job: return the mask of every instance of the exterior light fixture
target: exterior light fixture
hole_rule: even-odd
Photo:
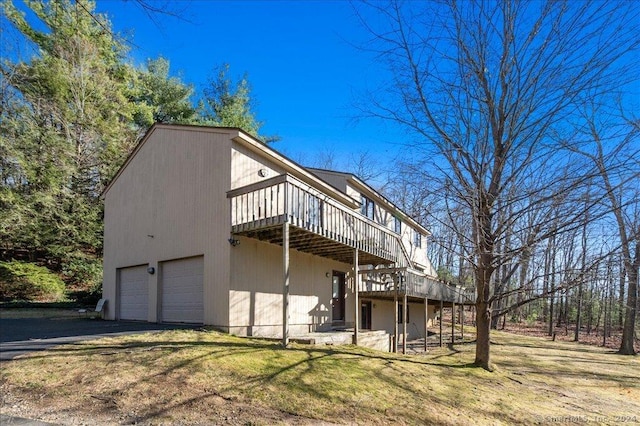
[[[148,266],[147,271],[150,275],[153,275],[155,272],[155,268],[153,267],[149,267]]]
[[[234,247],[239,245],[240,243],[240,241],[232,237],[228,239],[228,241],[230,244],[230,245]]]
[[[259,168],[258,175],[261,177],[267,177],[269,174],[269,170],[264,168],[260,169]]]

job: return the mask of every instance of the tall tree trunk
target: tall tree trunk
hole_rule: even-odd
[[[494,285],[494,294],[496,297],[494,304],[494,311],[500,312],[506,304],[504,298],[497,296],[502,292],[501,283],[502,279],[499,267],[493,277]],[[490,328],[493,330],[497,329],[497,326],[500,319],[499,315],[492,315],[491,320]]]
[[[582,231],[581,241],[582,245],[581,262],[581,275],[578,290],[578,294],[576,318],[575,330],[574,337],[574,341],[579,341],[579,334],[581,326],[581,321],[583,298],[583,292],[586,270],[587,244],[587,226],[589,218],[588,217],[588,210],[589,209],[585,208],[586,213]],[[588,196],[587,199],[588,202]]]
[[[635,334],[635,326],[637,311],[638,273],[640,266],[640,239],[636,240],[635,256],[633,263],[626,268],[628,280],[627,302],[625,308],[625,318],[621,346],[618,353],[625,355],[636,355],[634,346]]]
[[[483,299],[488,299],[488,285],[478,285],[479,290],[482,286],[486,297],[479,296],[476,303],[477,317],[477,339],[476,348],[475,365],[484,368],[485,370],[492,371],[490,352],[490,337],[491,311],[490,304],[484,301]]]
[[[549,282],[551,266],[551,248],[553,241],[552,237],[549,241],[545,254],[543,278],[543,294],[548,294],[549,288]],[[549,303],[547,299],[551,298],[545,298],[542,300],[543,306],[543,316],[542,321],[546,324],[548,320],[549,310]]]
[[[622,263],[621,267],[623,270],[620,275],[619,286],[619,295],[618,304],[619,308],[618,313],[618,324],[623,327],[625,316],[625,285],[626,283],[624,269],[624,262],[620,262]]]
[[[574,336],[574,341],[579,341],[579,334],[581,326],[581,315],[583,300],[583,284],[584,283],[580,282],[578,290],[577,311],[576,316],[576,320]]]
[[[551,278],[549,283],[551,294],[550,293],[549,316],[548,335],[553,337],[554,331],[554,320],[555,300],[556,296],[555,289],[555,277],[556,279],[555,270],[555,246],[551,256]]]
[[[564,300],[563,291],[561,291],[559,295],[559,302],[558,313],[557,318],[556,327],[560,327],[562,324],[564,313],[565,312],[564,307]]]
[[[491,364],[490,351],[491,302],[491,293],[490,288],[492,277],[494,270],[493,260],[494,252],[494,241],[492,233],[492,222],[491,203],[482,193],[479,202],[479,214],[476,220],[475,232],[478,243],[479,252],[476,270],[476,276],[477,298],[476,302],[477,316],[477,328],[475,365],[489,371],[494,370]]]

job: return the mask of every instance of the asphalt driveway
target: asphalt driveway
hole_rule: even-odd
[[[43,318],[8,319],[0,317],[0,361],[10,360],[17,356],[31,352],[44,350],[54,346],[111,336],[151,332],[173,329],[193,329],[201,327],[196,325],[176,324],[158,324],[141,322],[107,321],[97,319],[81,318],[63,318],[59,319]]]

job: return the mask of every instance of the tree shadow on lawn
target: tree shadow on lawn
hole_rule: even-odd
[[[240,339],[229,341],[203,341],[194,339],[190,340],[126,341],[122,343],[87,341],[56,347],[28,357],[32,359],[50,359],[54,357],[82,357],[90,355],[118,355],[129,352],[153,354],[143,359],[133,358],[121,361],[143,365],[153,365],[162,360],[168,364],[159,371],[149,375],[145,375],[116,390],[119,395],[129,391],[136,392],[136,387],[148,384],[157,384],[165,377],[177,371],[185,380],[190,376],[192,369],[218,358],[253,355],[259,356],[259,352],[272,353],[276,358],[273,362],[273,372],[264,372],[251,377],[237,378],[238,382],[222,386],[218,389],[207,389],[199,395],[192,396],[184,400],[162,404],[161,408],[148,404],[141,409],[146,412],[135,418],[138,422],[152,420],[182,406],[188,406],[213,397],[218,397],[228,401],[237,400],[238,386],[250,391],[262,388],[265,384],[282,378],[293,383],[296,390],[330,404],[336,404],[336,395],[327,391],[317,383],[306,382],[304,377],[313,373],[322,361],[334,356],[347,360],[369,359],[382,361],[381,367],[407,364],[462,369],[476,368],[473,363],[454,364],[450,358],[465,353],[451,344],[448,353],[418,357],[412,355],[386,354],[351,346],[336,347],[325,347],[294,345],[286,350],[278,343],[253,339]],[[418,394],[400,367],[397,372],[388,375],[378,369],[374,374],[395,388],[425,400],[436,398],[443,404],[451,406],[451,401],[438,398],[423,390]],[[292,351],[304,354],[303,358],[291,362],[278,360],[278,354]],[[353,415],[357,416],[358,402],[341,396],[337,403],[352,407]],[[521,371],[523,367],[516,362],[500,360],[499,365],[513,371]],[[608,377],[603,377],[616,380],[627,385],[638,377],[625,376]],[[180,360],[180,351],[203,349],[202,353],[195,353]],[[504,344],[497,342],[498,346],[520,346],[538,349],[535,345]],[[550,373],[544,369],[540,368],[528,372],[542,375]],[[567,376],[581,376],[585,372],[567,372]],[[585,363],[592,361],[587,358],[580,358],[578,362]],[[169,355],[177,355],[176,360],[167,359]],[[516,417],[507,416],[507,420],[518,421]],[[87,388],[95,388],[95,384],[88,383]],[[415,421],[424,421],[415,414]],[[96,380],[105,376],[96,374]],[[222,339],[231,338],[221,334]],[[548,351],[556,348],[541,348]]]
[[[48,348],[43,351],[15,358],[16,360],[23,359],[46,359],[57,356],[73,357],[81,357],[91,355],[117,355],[121,353],[148,352],[159,351],[158,357],[164,356],[168,350],[173,354],[182,351],[197,348],[211,348],[216,350],[197,357],[214,356],[219,357],[259,351],[293,351],[306,352],[311,360],[311,354],[318,353],[324,356],[338,355],[345,359],[377,359],[387,362],[437,366],[453,368],[476,368],[475,364],[471,362],[458,364],[447,362],[438,362],[437,359],[444,359],[465,353],[449,343],[447,347],[449,352],[434,356],[427,354],[420,357],[410,354],[385,353],[350,345],[335,347],[327,347],[297,344],[285,348],[278,342],[253,338],[239,338],[235,341],[209,341],[187,340],[129,341],[117,344],[109,343],[101,344],[99,340],[68,343]],[[289,367],[292,368],[310,360],[306,359]],[[188,365],[191,361],[185,360],[182,366]],[[163,333],[162,331],[152,333],[156,335]],[[229,335],[220,334],[225,338]],[[208,331],[197,331],[205,333]],[[101,337],[108,339],[112,337]]]

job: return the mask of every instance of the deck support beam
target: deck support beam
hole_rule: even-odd
[[[456,314],[455,309],[456,307],[455,302],[452,302],[451,312],[452,314],[451,333],[451,344],[453,345],[455,342],[455,330]]]
[[[428,327],[428,299],[429,298],[425,297],[424,302],[424,350],[426,353],[427,349]]]
[[[394,277],[394,320],[393,318],[394,324],[394,335],[393,350],[396,354],[398,351],[398,285],[399,275],[396,274]]]
[[[403,316],[402,321],[402,330],[403,334],[402,347],[402,353],[406,355],[407,341],[407,328],[408,310],[407,297],[406,286],[403,295],[403,308],[402,312]]]
[[[358,346],[359,322],[360,311],[359,300],[359,290],[360,278],[358,260],[359,251],[356,247],[354,250],[354,301],[355,305],[354,314],[354,327],[353,344]]]
[[[289,237],[289,223],[285,222],[283,225],[283,299],[283,328],[282,345],[286,348],[289,342],[289,313],[290,269]]]
[[[443,310],[444,306],[443,300],[440,300],[439,324],[439,346],[442,347],[443,345]]]
[[[460,315],[461,333],[461,339],[464,340],[464,326],[465,316],[464,305],[460,305]]]

